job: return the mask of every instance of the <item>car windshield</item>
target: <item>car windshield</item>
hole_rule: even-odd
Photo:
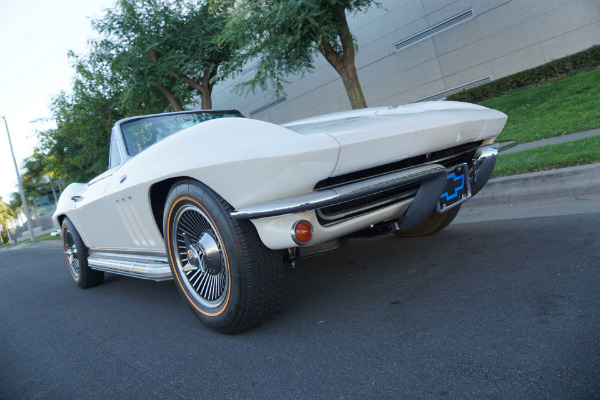
[[[203,122],[214,119],[230,117],[243,117],[238,111],[201,111],[196,112],[168,114],[145,117],[125,122],[120,125],[128,154],[134,156],[148,147],[153,144],[178,131]]]

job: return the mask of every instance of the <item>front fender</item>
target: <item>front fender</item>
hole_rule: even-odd
[[[120,170],[119,175],[128,176],[123,186],[143,185],[149,188],[153,183],[181,176],[191,177],[205,184],[215,191],[235,208],[263,201],[290,196],[312,190],[316,182],[330,176],[334,171],[339,155],[339,144],[328,135],[321,133],[299,134],[277,125],[256,120],[233,118],[209,121],[178,132],[157,143],[127,162]]]
[[[58,201],[56,210],[52,217],[52,220],[55,227],[60,230],[61,226],[62,216],[66,215],[75,208],[75,202],[71,199],[75,196],[80,196],[84,194],[87,185],[82,183],[70,183],[62,192],[60,196]]]

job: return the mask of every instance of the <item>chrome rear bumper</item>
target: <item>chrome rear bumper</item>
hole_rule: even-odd
[[[498,152],[498,150],[495,145],[489,145],[478,148],[474,156],[472,169],[470,172],[470,179],[472,195],[474,195],[480,191],[490,178],[496,163]]]
[[[446,178],[446,168],[438,164],[430,164],[375,177],[333,188],[311,192],[296,196],[262,203],[249,206],[231,213],[233,217],[240,219],[252,219],[263,218],[308,211],[343,203],[412,184],[433,181],[443,185]]]
[[[232,213],[235,218],[248,219],[254,224],[263,243],[269,248],[275,250],[295,248],[299,246],[293,239],[290,233],[293,226],[300,220],[308,221],[314,228],[314,236],[308,247],[316,246],[366,230],[381,234],[397,230],[408,230],[422,221],[436,208],[441,196],[446,190],[447,171],[450,164],[443,165],[437,162],[389,173],[354,182],[284,199],[266,202],[239,209]],[[473,194],[482,188],[490,176],[496,159],[497,151],[494,147],[485,146],[472,153],[474,157],[464,160],[468,166],[468,180],[472,187]]]
[[[418,183],[420,187],[412,202],[409,211],[403,220],[402,229],[411,229],[406,226],[413,224],[413,220],[423,218],[434,209],[445,186],[447,170],[443,165],[435,163],[419,166],[328,189],[318,190],[300,195],[251,205],[232,212],[231,216],[238,219],[257,219],[311,211],[366,198],[375,194],[386,192]],[[493,145],[479,148],[474,155],[469,175],[472,196],[480,191],[490,177],[494,167],[498,151]]]

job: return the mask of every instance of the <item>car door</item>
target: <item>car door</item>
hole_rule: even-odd
[[[106,224],[106,217],[109,212],[105,204],[104,195],[107,184],[118,167],[116,167],[105,172],[92,180],[86,185],[85,190],[80,194],[69,199],[73,202],[73,209],[70,215],[85,243],[91,248],[95,248],[105,242],[105,238],[108,227]]]
[[[120,252],[130,252],[141,254],[164,253],[164,247],[161,234],[154,220],[149,197],[149,182],[143,178],[144,172],[141,168],[126,163],[118,172],[107,181],[104,198],[106,206],[110,213],[105,220],[111,224],[111,233],[115,239],[110,239],[110,243],[106,243],[105,246]]]

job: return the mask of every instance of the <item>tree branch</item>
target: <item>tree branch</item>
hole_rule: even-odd
[[[355,52],[354,41],[351,34],[349,29],[345,12],[346,8],[346,3],[342,2],[335,6],[333,14],[335,19],[337,23],[337,31],[341,41],[343,54],[342,59],[345,64],[349,62],[354,63],[355,56]]]
[[[167,67],[160,66],[172,77],[185,83],[189,86],[200,92],[202,104],[202,109],[211,109],[212,105],[209,86],[210,76],[210,72],[212,68],[208,68],[204,71],[203,75],[202,84],[198,83],[193,79],[185,75],[180,75],[175,71]],[[158,65],[160,64],[155,50],[151,48],[150,51],[150,57],[153,62]]]
[[[325,34],[321,34],[319,50],[334,69],[341,75],[343,70],[342,67],[342,58],[335,50],[331,45]]]
[[[156,86],[163,94],[166,97],[174,111],[183,111],[182,107],[171,91],[166,87],[160,83],[156,82],[155,84]]]

